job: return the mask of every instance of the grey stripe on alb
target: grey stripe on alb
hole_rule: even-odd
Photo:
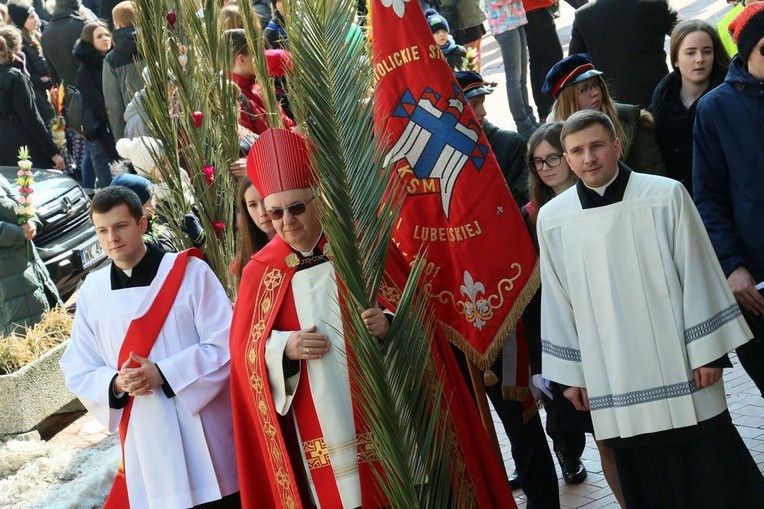
[[[542,340],[542,352],[549,355],[565,360],[572,361],[581,362],[581,354],[580,350],[556,345],[547,340]]]
[[[616,394],[593,397],[589,398],[590,410],[599,410],[607,408],[629,406],[688,395],[698,390],[694,381],[687,381],[665,386],[656,387],[648,389],[620,394]]]
[[[685,344],[689,344],[703,337],[711,334],[728,322],[733,320],[742,314],[738,305],[735,303],[707,320],[689,328],[684,331]]]

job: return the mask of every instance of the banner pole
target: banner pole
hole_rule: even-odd
[[[466,359],[477,405],[484,428],[494,449],[494,451],[499,461],[502,470],[507,478],[506,469],[502,455],[501,450],[488,403],[485,387],[481,374],[476,365],[468,359]]]

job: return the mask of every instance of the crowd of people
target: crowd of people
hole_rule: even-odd
[[[526,386],[547,409],[546,432],[554,444],[550,452],[540,415],[502,396],[501,383],[486,390],[509,437],[517,470],[507,482],[524,489],[528,508],[560,508],[555,456],[567,483],[582,483],[588,474],[581,458],[587,433],[594,435],[606,481],[622,508],[757,507],[764,494],[764,479],[730,418],[721,377],[733,350],[764,398],[764,297],[757,285],[764,280],[764,242],[758,228],[764,218],[764,152],[761,141],[764,89],[764,2],[742,1],[716,28],[701,20],[681,20],[666,0],[620,0],[568,1],[577,8],[568,57],[564,57],[555,26],[556,0],[443,0],[422,3],[426,21],[493,151],[540,255],[542,288],[526,308],[518,340],[527,342],[531,375]],[[283,68],[290,47],[282,0],[254,1],[275,79],[284,129],[271,129],[237,1],[223,1],[218,34],[231,50],[230,79],[240,89],[238,129],[249,134],[230,170],[237,178],[237,254],[230,264],[239,292],[233,311],[223,288],[196,249],[175,253],[173,234],[156,216],[156,200],[172,199],[159,169],[168,166],[144,122],[146,88],[151,86],[137,43],[133,2],[56,0],[52,14],[26,0],[0,2],[0,165],[16,166],[18,147],[28,145],[35,167],[69,169],[93,198],[90,215],[111,267],[89,275],[80,290],[71,342],[61,362],[68,384],[98,420],[121,435],[123,462],[106,506],[115,507],[128,498],[133,507],[371,507],[374,479],[362,464],[359,424],[352,397],[334,273],[316,206],[316,183],[306,145],[290,109]],[[484,100],[496,87],[481,76],[479,51],[486,24],[498,43],[505,68],[507,102],[518,132],[500,128],[501,119],[488,117]],[[83,132],[67,131],[67,161],[51,136],[50,124],[56,113],[45,92],[61,82],[75,86],[83,100]],[[11,188],[1,181],[0,253],[18,253],[35,234],[35,221],[16,226]],[[47,309],[39,259],[30,259],[14,270],[14,279],[39,281],[27,292],[35,300],[15,316],[7,316],[4,292],[2,328],[28,323]],[[383,340],[395,315],[390,309],[374,307],[358,311],[370,334]],[[184,233],[201,252],[207,240],[192,208],[182,219]],[[490,497],[509,497],[503,506],[514,507],[509,489],[489,485]],[[662,45],[670,36],[669,71]],[[195,202],[185,170],[179,175]],[[501,354],[493,371],[502,373]]]

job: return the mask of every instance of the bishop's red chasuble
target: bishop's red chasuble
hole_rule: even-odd
[[[304,321],[303,300],[317,297],[304,294],[304,285],[295,282],[302,277],[305,261],[278,237],[253,257],[244,270],[231,330],[231,375],[234,428],[243,507],[271,507],[298,508],[318,505],[323,508],[384,507],[386,503],[372,469],[378,468],[371,445],[373,439],[356,411],[353,382],[348,380],[351,422],[332,421],[338,427],[350,425],[351,445],[345,440],[340,447],[333,443],[331,426],[326,426],[325,400],[331,400],[335,389],[317,387],[323,380],[310,363],[325,361],[300,361],[299,382],[290,382],[280,379],[282,367],[273,362],[272,346],[279,336],[312,325]],[[515,508],[514,500],[505,477],[484,433],[476,408],[447,344],[435,342],[433,352],[434,365],[446,374],[444,393],[452,409],[450,426],[454,437],[454,494],[463,503],[460,507]],[[380,292],[380,302],[393,311],[400,292],[398,285],[408,266],[394,256],[389,264],[390,274]],[[330,262],[323,262],[322,271],[332,270]],[[354,457],[352,463],[346,463],[348,448]],[[332,349],[341,347],[330,337]],[[319,285],[314,285],[310,289],[320,293]],[[343,464],[333,464],[335,457]]]

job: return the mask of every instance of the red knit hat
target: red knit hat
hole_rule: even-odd
[[[729,25],[728,29],[734,40],[737,45],[738,52],[742,59],[747,61],[753,49],[758,42],[764,35],[764,2],[757,2],[746,5],[744,8],[732,21]]]
[[[252,146],[248,156],[247,165],[247,173],[254,186],[263,198],[274,193],[290,190],[313,187],[316,183],[315,176],[311,164],[307,140],[302,136],[286,129],[269,129],[262,133]]]

